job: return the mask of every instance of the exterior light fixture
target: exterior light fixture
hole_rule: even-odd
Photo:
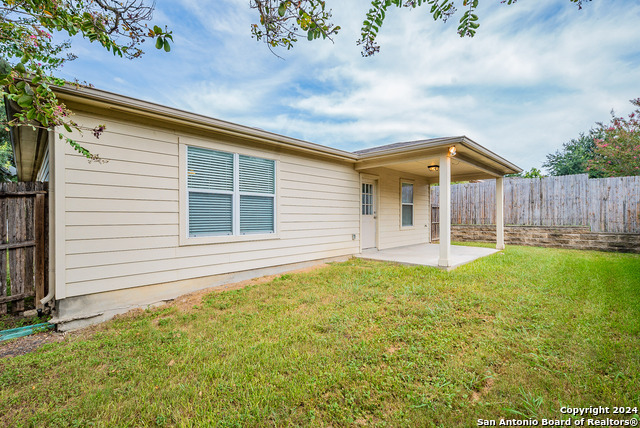
[[[439,170],[439,166],[437,165],[429,165],[428,167],[429,171],[437,171]]]
[[[452,147],[449,147],[448,151],[450,156],[455,156],[457,152],[456,151],[456,147],[454,146],[450,146]]]

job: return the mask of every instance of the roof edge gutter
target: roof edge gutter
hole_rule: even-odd
[[[79,87],[74,88],[57,86],[53,89],[60,98],[85,104],[94,104],[112,111],[119,111],[124,113],[133,114],[157,120],[169,121],[176,124],[189,125],[221,134],[234,137],[248,138],[256,142],[260,142],[277,146],[283,146],[308,153],[354,163],[360,161],[377,159],[391,155],[433,148],[448,144],[461,144],[480,155],[486,156],[510,171],[519,172],[523,170],[519,167],[478,144],[466,136],[458,136],[433,139],[408,146],[395,147],[375,152],[358,154],[321,145],[255,128],[249,127],[187,111],[133,98],[110,92],[93,88]]]
[[[410,146],[406,146],[394,147],[382,150],[366,153],[358,154],[358,160],[369,160],[390,155],[404,153],[426,149],[435,148],[445,144],[450,144],[463,143],[464,136],[459,136],[457,137],[447,137],[435,139],[432,139],[422,143],[417,143]]]
[[[447,137],[429,140],[422,143],[417,143],[408,147],[408,146],[395,147],[387,149],[359,155],[358,161],[372,160],[396,154],[407,153],[422,150],[436,148],[449,144],[453,145],[460,144],[473,151],[479,154],[489,158],[511,171],[520,172],[522,169],[491,151],[481,146],[466,136],[457,136],[453,137]]]
[[[479,144],[465,136],[462,137],[462,138],[465,145],[477,153],[487,156],[491,158],[502,165],[518,173],[522,171],[522,169],[516,165],[508,161],[500,156],[489,150],[479,145]]]
[[[359,158],[356,154],[285,136],[266,131],[237,124],[178,109],[172,108],[149,102],[135,99],[101,90],[84,88],[55,87],[54,90],[60,98],[87,104],[87,99],[101,105],[109,110],[135,114],[156,119],[170,120],[175,123],[191,125],[219,133],[234,136],[239,136],[270,144],[287,146],[310,153],[318,154],[351,162],[355,162]]]

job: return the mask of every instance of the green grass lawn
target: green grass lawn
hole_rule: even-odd
[[[20,357],[0,360],[0,426],[209,426],[232,427],[297,426],[476,426],[477,419],[562,417],[560,407],[617,406],[640,406],[640,256],[635,255],[509,246],[506,251],[476,261],[448,273],[430,267],[408,267],[355,259],[307,273],[284,275],[273,281],[239,290],[208,294],[200,303],[186,310],[170,305],[113,320],[90,334],[80,335]]]

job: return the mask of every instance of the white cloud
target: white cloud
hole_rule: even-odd
[[[170,17],[176,41],[172,54],[151,53],[140,61],[123,63],[92,55],[75,70],[80,78],[94,81],[96,86],[114,90],[248,125],[349,150],[410,139],[465,134],[526,169],[540,166],[546,154],[554,151],[565,142],[590,128],[597,121],[607,121],[611,107],[622,113],[629,110],[628,100],[640,96],[640,50],[637,46],[637,24],[640,20],[640,5],[631,0],[586,3],[582,11],[569,1],[541,0],[508,6],[497,2],[484,4],[480,10],[481,27],[475,39],[460,39],[456,34],[457,18],[445,24],[431,20],[427,10],[391,10],[380,34],[381,51],[375,58],[362,58],[355,43],[369,1],[327,2],[334,10],[335,21],[344,28],[334,43],[301,40],[292,51],[279,52],[286,60],[275,58],[263,44],[251,39],[249,26],[256,15],[245,0],[204,1],[182,0],[168,5],[158,3],[160,17]],[[89,72],[82,76],[83,67],[94,71],[99,60],[103,71],[118,76],[107,80]],[[112,86],[122,78],[129,85]]]

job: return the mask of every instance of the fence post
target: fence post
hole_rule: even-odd
[[[503,176],[496,179],[496,237],[496,249],[501,250],[505,250],[504,233],[504,191]]]
[[[0,250],[0,298],[7,296],[7,250]],[[7,220],[6,216],[7,208],[7,198],[0,198],[0,244],[7,244]],[[7,314],[7,303],[0,303],[0,314]],[[0,183],[0,192],[4,192],[6,187],[6,183]]]
[[[47,271],[45,260],[46,260],[45,229],[45,194],[37,194],[35,200],[35,239],[36,243],[35,250],[35,304],[36,308],[42,308],[43,306],[39,301],[45,297],[45,278]]]

